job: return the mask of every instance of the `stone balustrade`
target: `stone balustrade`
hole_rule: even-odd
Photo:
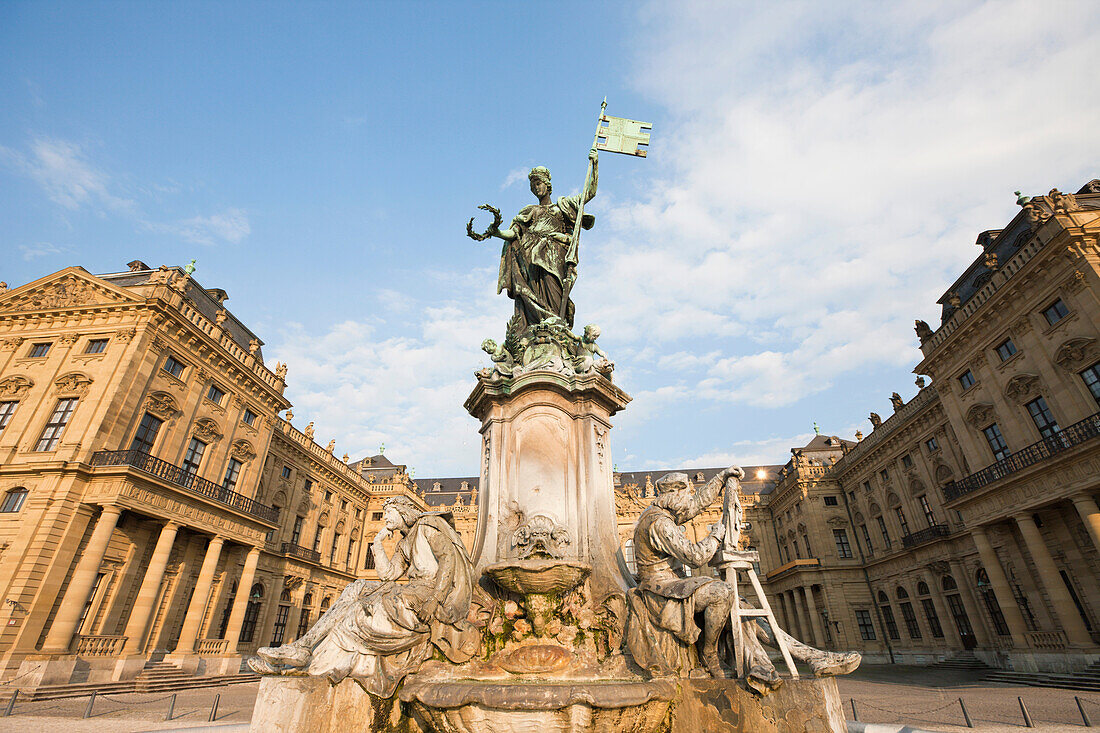
[[[197,653],[201,656],[215,656],[227,654],[229,641],[227,639],[200,639],[197,645]]]
[[[111,635],[83,635],[78,637],[76,653],[82,657],[112,657],[120,654],[128,637]]]
[[[1067,648],[1068,644],[1065,634],[1061,631],[1035,631],[1026,633],[1027,642],[1029,646],[1035,649],[1048,650],[1063,650]]]

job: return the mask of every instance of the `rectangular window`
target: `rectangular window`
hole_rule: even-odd
[[[19,512],[29,492],[23,487],[18,487],[8,491],[4,495],[3,501],[0,505],[0,513],[15,513]]]
[[[211,384],[207,394],[207,399],[216,404],[220,405],[226,394],[222,389],[215,384]]]
[[[88,341],[85,350],[84,354],[97,354],[104,353],[108,343],[108,339],[93,339]]]
[[[927,523],[929,527],[934,526],[936,523],[934,513],[926,494],[917,497],[926,518]]]
[[[307,478],[304,481],[303,490],[307,493],[309,493],[313,487],[314,483],[311,479]]]
[[[172,355],[168,355],[163,365],[163,370],[177,378],[181,378],[184,371],[184,364],[177,360]]]
[[[883,518],[880,514],[876,519],[884,542],[884,546],[887,548],[891,547],[891,542],[887,526]]]
[[[1043,397],[1039,397],[1025,405],[1042,438],[1049,438],[1060,432],[1060,428]]]
[[[903,467],[907,469],[912,468],[913,464],[913,460],[909,454],[906,454],[901,457],[901,462]]]
[[[340,535],[334,531],[332,538],[329,557],[330,563],[334,565],[336,560]]]
[[[285,605],[280,605],[277,610],[277,614],[274,622],[271,646],[278,646],[282,644],[284,639],[286,628],[290,607]]]
[[[865,492],[870,493],[872,490],[872,486],[870,481],[864,481],[863,484],[863,488]]]
[[[373,512],[371,516],[371,521],[381,521],[383,518],[383,512]]]
[[[32,345],[28,355],[29,358],[42,358],[46,357],[51,347],[52,343],[36,343]]]
[[[1050,325],[1054,325],[1065,317],[1069,312],[1063,301],[1060,298],[1055,300],[1052,304],[1042,311],[1042,315]]]
[[[241,461],[234,458],[230,458],[223,481],[222,487],[227,490],[233,491],[238,481],[242,465]]]
[[[244,618],[242,623],[239,641],[247,644],[252,642],[256,628],[261,605],[261,601],[249,601],[247,604]],[[244,589],[239,589],[239,592],[244,592]],[[229,610],[228,604],[226,609]]]
[[[342,500],[341,503],[341,510],[346,512],[348,508],[348,504],[347,500]]]
[[[322,539],[322,528],[318,527],[316,531],[312,548],[314,552],[320,552],[320,546]]]
[[[327,504],[332,502],[333,494],[329,489],[324,492],[324,500]]]
[[[207,444],[193,437],[188,446],[183,463],[182,468],[185,474],[193,476],[197,474],[201,464],[203,455]]]
[[[999,461],[1009,456],[1010,452],[998,425],[995,423],[982,430],[985,436],[993,454],[994,460]]]
[[[1001,361],[1006,361],[1017,353],[1017,349],[1011,339],[1007,339],[998,345],[997,345],[995,349]]]
[[[897,640],[901,638],[891,606],[887,605],[881,605],[880,609],[882,613],[887,633],[890,639]]]
[[[242,417],[242,421],[246,424],[253,427],[258,416],[248,408],[245,408]]]
[[[895,510],[897,518],[898,519],[901,531],[903,537],[910,534],[906,517],[902,508],[898,506]]]
[[[922,608],[933,638],[943,638],[944,634],[933,602],[931,599],[926,598],[921,600]]]
[[[824,506],[838,506],[838,496],[824,496]]]
[[[310,626],[311,610],[308,608],[303,608],[301,612],[296,638],[301,638],[308,631]]]
[[[934,452],[939,450],[938,440],[934,437],[925,441],[925,446],[929,452]]]
[[[1100,406],[1100,362],[1079,373],[1085,384],[1096,401]]]
[[[911,602],[903,602],[899,604],[908,635],[912,639],[921,639],[922,635]]]
[[[130,451],[136,451],[147,454],[151,454],[159,430],[163,424],[162,420],[149,413],[145,413],[130,446]]]
[[[803,540],[807,555],[808,558],[813,558],[814,556],[808,537],[808,535],[803,535]]]
[[[973,373],[969,370],[967,370],[957,378],[964,391],[970,389],[976,382]]]
[[[43,452],[54,451],[78,402],[77,398],[65,398],[58,401],[51,415],[35,448],[36,451]]]
[[[862,524],[860,527],[861,532],[868,554],[874,555],[874,550],[870,535],[866,524]]]
[[[281,475],[283,479],[289,479],[291,475],[291,470],[289,466],[282,466]]]
[[[839,558],[851,558],[853,557],[847,534],[844,529],[834,529],[833,532]]]
[[[868,641],[877,639],[873,626],[870,614],[867,610],[856,610],[855,613],[858,627],[862,640]]]
[[[5,401],[0,403],[0,433],[4,430],[9,423],[18,405],[18,401]]]
[[[345,567],[351,570],[353,567],[352,563],[355,545],[356,544],[355,540],[349,540],[346,554],[345,563]]]
[[[889,474],[888,470],[884,468],[880,472],[880,477],[883,482],[889,481]]]
[[[301,531],[303,526],[304,518],[301,516],[297,516],[294,523],[291,536],[290,543],[294,545],[298,545],[301,537]]]

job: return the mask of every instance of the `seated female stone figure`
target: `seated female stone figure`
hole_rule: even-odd
[[[678,573],[683,566],[698,568],[706,565],[722,546],[724,524],[712,525],[710,534],[698,543],[689,541],[682,526],[713,503],[727,478],[744,478],[742,469],[733,466],[720,472],[698,491],[690,490],[686,473],[667,474],[656,482],[657,496],[636,522],[633,538],[639,581],[638,587],[629,594],[630,615],[627,630],[627,645],[636,663],[659,676],[688,676],[696,668],[700,654],[695,643],[701,639],[701,658],[712,677],[726,677],[718,655],[718,640],[730,623],[730,613],[734,599],[732,586],[714,577]],[[775,646],[777,635],[782,636],[794,658],[807,662],[816,675],[844,674],[855,669],[862,658],[856,652],[841,654],[820,650],[801,643],[759,617],[749,617],[742,623],[744,650],[750,668],[745,682],[762,694],[781,685],[781,679],[761,644]],[[696,613],[703,616],[703,629],[696,623]],[[740,607],[751,608],[742,598]],[[725,490],[736,490],[736,485]]]
[[[383,697],[391,696],[399,682],[431,656],[434,645],[453,663],[467,662],[478,649],[480,634],[467,619],[475,587],[472,563],[457,533],[441,514],[421,514],[407,496],[396,496],[384,503],[384,526],[371,545],[381,583],[361,579],[348,585],[335,603],[300,640],[275,648],[260,648],[248,666],[262,674],[304,674],[327,677],[335,683],[349,676],[359,681],[368,692]],[[393,557],[387,557],[381,543],[392,534],[400,537]],[[394,581],[407,574],[408,582],[399,584]]]

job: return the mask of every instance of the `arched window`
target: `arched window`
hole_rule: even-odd
[[[303,598],[303,604],[302,602],[303,607],[312,607],[313,603],[313,597],[312,593],[307,592]]]
[[[883,591],[879,591],[877,595],[879,603],[889,603],[889,599],[887,595]]]
[[[329,607],[331,603],[331,597],[327,597],[322,600],[320,606],[320,610],[323,614]]]
[[[958,586],[956,582],[951,575],[945,575],[942,579],[941,584],[944,591],[956,590]]]
[[[983,567],[976,572],[976,584],[998,635],[1003,636],[1009,636],[1010,632],[997,599],[991,586],[987,573]]]
[[[896,595],[898,599],[908,599],[909,595],[907,591],[902,587],[900,585],[896,590]]]
[[[918,582],[917,587],[917,592],[919,596],[929,595],[930,591],[928,584],[923,580]]]
[[[289,589],[284,589],[280,596],[280,602],[287,603],[291,602],[292,598],[291,597],[291,593]]]
[[[16,487],[5,493],[2,504],[0,504],[0,513],[14,513],[19,512],[28,493],[27,489],[23,487]]]
[[[631,573],[635,575],[637,574],[637,568],[633,538],[629,538],[624,541],[622,550],[624,562]]]
[[[240,632],[239,641],[245,643],[251,643],[253,640],[260,611],[264,596],[264,589],[262,584],[257,583],[252,586],[249,594],[249,598]]]

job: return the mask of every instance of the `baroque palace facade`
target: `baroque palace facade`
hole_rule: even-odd
[[[448,511],[464,540],[472,544],[477,515],[478,478],[416,479],[380,454],[354,462],[315,441],[312,423],[297,428],[285,392],[285,365],[266,366],[261,341],[225,309],[226,291],[202,288],[188,271],[131,262],[129,271],[95,276],[75,266],[0,294],[0,674],[17,686],[128,679],[162,658],[197,674],[231,674],[255,648],[298,638],[352,579],[374,577],[369,542],[381,527],[383,501],[401,492],[424,508]],[[741,491],[747,522],[743,543],[760,551],[760,575],[782,624],[796,636],[824,648],[862,650],[870,661],[928,663],[971,651],[990,665],[1023,670],[1080,669],[1100,657],[1100,508],[1100,250],[1100,181],[1093,181],[1074,196],[1056,192],[1027,201],[1006,228],[981,234],[979,256],[942,298],[939,328],[917,322],[922,351],[917,394],[907,402],[895,393],[893,414],[853,441],[819,434],[782,465],[748,466]],[[632,529],[664,471],[614,473],[623,569],[633,570]],[[716,505],[685,529],[696,540],[721,516]],[[718,467],[682,469],[696,485],[713,476]]]

